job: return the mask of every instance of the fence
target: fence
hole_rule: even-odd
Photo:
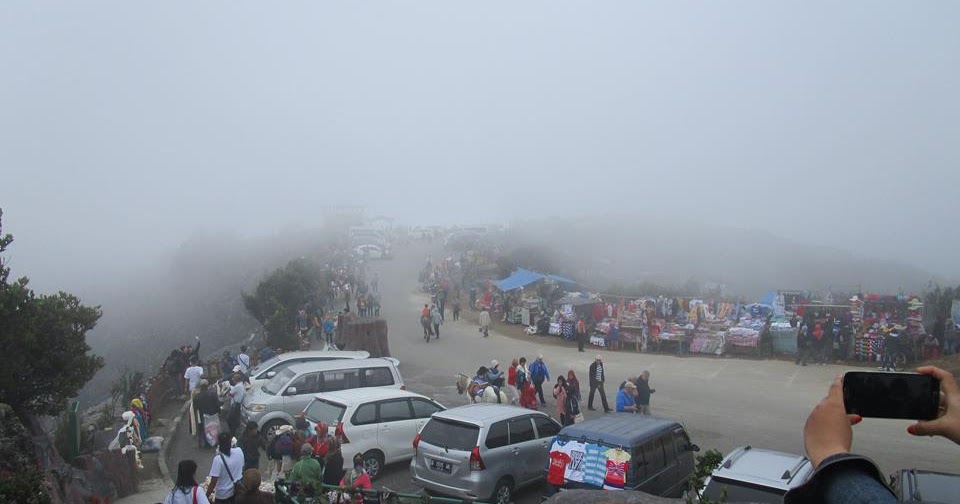
[[[332,485],[323,484],[319,495],[307,496],[289,484],[278,481],[275,486],[275,499],[278,504],[334,504],[329,497],[329,491],[336,491],[348,496],[351,503],[358,501],[357,497],[362,496],[364,504],[401,504],[412,503],[463,504],[467,502],[478,504],[488,504],[482,501],[445,497],[436,497],[424,494],[417,494],[394,492],[388,489],[379,490],[367,490],[353,489]]]

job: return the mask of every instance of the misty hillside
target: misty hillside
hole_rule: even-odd
[[[725,284],[730,292],[753,299],[770,289],[791,289],[852,291],[858,289],[892,292],[922,290],[933,277],[931,273],[909,265],[857,256],[845,251],[803,244],[801,239],[789,240],[765,232],[681,222],[663,215],[643,217],[611,216],[594,219],[584,219],[529,221],[514,225],[507,240],[513,246],[544,246],[553,262],[566,273],[594,289],[601,289],[614,285],[633,286],[645,281],[668,286],[678,286],[690,281]]]
[[[104,289],[83,296],[86,304],[102,304],[103,317],[87,339],[94,352],[105,357],[106,365],[86,387],[81,396],[81,400],[97,400],[109,392],[110,386],[124,369],[154,374],[174,347],[195,342],[194,336],[201,336],[201,354],[206,355],[222,346],[234,344],[258,328],[258,324],[245,311],[240,293],[252,290],[263,276],[296,257],[324,255],[331,243],[330,235],[318,230],[302,230],[258,238],[244,238],[235,234],[219,232],[195,235],[170,252],[152,268],[126,280],[124,287]]]

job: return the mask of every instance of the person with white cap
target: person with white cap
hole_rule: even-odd
[[[498,387],[503,387],[504,383],[504,379],[503,372],[499,368],[499,362],[495,359],[491,361],[491,365],[488,369],[487,374],[487,380],[489,384],[494,385]]]
[[[546,365],[543,361],[543,356],[541,353],[534,362],[530,366],[530,377],[533,383],[541,405],[545,405],[546,403],[544,398],[542,386],[544,382],[550,380],[549,372]]]
[[[627,380],[617,394],[616,405],[616,412],[627,412],[636,413],[638,410],[636,403],[637,387],[632,381]]]

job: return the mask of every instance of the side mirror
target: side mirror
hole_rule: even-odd
[[[297,394],[297,390],[296,387],[288,387],[285,392],[284,395],[289,395],[287,396],[295,395]]]
[[[700,451],[700,447],[699,446],[695,444],[691,444],[690,447],[690,451],[694,452],[698,452]]]
[[[266,375],[266,379],[272,379],[275,375],[276,377],[276,372],[273,371],[269,371]]]

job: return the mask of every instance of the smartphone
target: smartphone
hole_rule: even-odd
[[[843,392],[845,409],[848,414],[858,414],[864,417],[917,420],[932,420],[938,416],[940,383],[934,376],[915,373],[865,372],[853,371],[845,373],[843,380]]]

